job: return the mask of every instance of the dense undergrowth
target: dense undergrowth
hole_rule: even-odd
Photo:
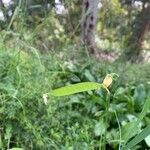
[[[119,124],[121,127],[122,135],[122,139],[126,136],[125,134],[127,130],[129,130],[131,122],[136,119],[142,108],[146,99],[150,96],[150,75],[149,64],[127,64],[119,62],[110,63],[94,59],[84,55],[84,59],[76,58],[70,60],[66,53],[60,60],[60,57],[52,52],[45,54],[41,54],[35,48],[30,51],[23,51],[19,49],[7,48],[2,44],[0,47],[0,149],[4,150],[16,147],[31,150],[49,150],[53,149],[72,150],[74,149],[79,150],[105,149],[118,149],[119,140]],[[111,93],[110,100],[110,105],[108,111],[105,110],[106,105],[106,92],[102,90],[87,92],[80,94],[76,94],[72,96],[57,98],[50,97],[47,105],[44,104],[42,96],[43,94],[52,89],[66,85],[86,81],[91,81],[102,82],[106,74],[113,72],[119,74],[119,78],[114,82],[110,89]],[[139,127],[139,132],[144,127],[150,123],[150,119],[147,115]],[[144,140],[143,142],[136,146],[138,148],[142,147],[145,149],[149,147]],[[105,120],[105,116],[107,116],[107,121]],[[115,109],[116,115],[114,112]]]

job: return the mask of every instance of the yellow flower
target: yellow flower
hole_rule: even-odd
[[[112,75],[108,74],[103,81],[103,84],[105,88],[108,88],[111,84],[113,80],[112,77]]]

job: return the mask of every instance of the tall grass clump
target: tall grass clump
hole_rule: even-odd
[[[37,51],[33,51],[29,52],[21,51],[17,49],[8,49],[4,46],[1,46],[0,49],[0,117],[0,149],[9,149],[13,147],[19,147],[27,149],[36,149],[49,146],[53,143],[48,135],[51,131],[47,131],[51,125],[52,121],[50,116],[46,116],[51,113],[54,108],[50,109],[45,109],[45,107],[41,100],[41,96],[44,91],[51,88],[54,80],[56,80],[60,67],[56,60],[49,55],[42,58]],[[51,64],[52,61],[55,61],[55,63]],[[45,62],[47,64],[44,66]]]

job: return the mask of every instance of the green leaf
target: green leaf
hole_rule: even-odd
[[[134,95],[133,97],[135,101],[135,105],[138,110],[140,109],[138,108],[141,108],[143,106],[146,95],[145,88],[143,84],[141,84],[135,88]]]
[[[71,81],[76,82],[81,82],[80,78],[76,75],[74,74],[73,73],[70,77]]]
[[[124,139],[125,141],[125,145],[126,143],[130,138],[134,136],[135,132],[136,130],[137,132],[138,126],[138,125],[146,115],[150,107],[150,98],[148,98],[145,102],[144,106],[143,107],[142,111],[139,116],[137,121],[132,123],[131,124],[129,127],[129,131],[128,129],[125,133]]]
[[[25,150],[22,148],[10,148],[12,149],[8,149],[11,150]]]
[[[85,77],[90,81],[95,81],[95,78],[94,77],[88,69],[86,69],[84,73]]]
[[[139,116],[139,120],[141,120],[145,117],[147,113],[150,108],[150,98],[146,98],[148,99],[146,100],[144,105],[142,111]]]
[[[104,134],[106,129],[106,126],[103,120],[100,120],[100,121],[96,123],[94,130],[95,136],[100,136]]]
[[[49,93],[48,94],[48,95],[53,96],[64,96],[73,94],[77,93],[91,90],[100,89],[102,86],[103,88],[103,85],[95,82],[82,82],[84,83],[79,83],[71,85],[70,85],[63,87],[53,90]]]
[[[148,126],[140,133],[129,142],[127,144],[123,149],[123,150],[127,150],[133,147],[144,139],[149,135],[150,135],[150,125]]]
[[[140,131],[139,127],[137,123],[137,121],[131,121],[133,122],[128,122],[127,124],[123,126],[121,130],[122,136],[122,140],[126,141],[124,142],[126,143],[130,138],[134,136]]]
[[[146,144],[150,147],[150,135],[146,137],[145,140]]]
[[[125,94],[126,90],[125,88],[121,87],[119,87],[115,92],[114,96],[116,97],[117,96]]]

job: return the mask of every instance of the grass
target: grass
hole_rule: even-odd
[[[119,61],[111,63],[96,58],[89,55],[87,50],[79,44],[78,37],[74,38],[75,43],[63,28],[62,24],[53,13],[52,13],[33,29],[26,26],[23,12],[18,11],[18,6],[6,30],[3,30],[0,36],[0,149],[15,150],[14,148],[21,148],[25,150],[94,150],[121,149],[123,144],[127,143],[127,148],[137,145],[133,148],[148,149],[148,145],[141,137],[145,138],[149,129],[147,127],[150,123],[149,114],[150,80],[150,73],[149,64],[130,64]],[[104,90],[89,91],[65,97],[49,97],[47,106],[43,102],[43,94],[49,92],[53,89],[67,85],[82,82],[96,82],[101,83],[106,75],[113,72],[119,74],[119,78],[115,81],[109,89],[111,93],[110,97],[107,96],[107,92]],[[111,51],[116,48],[121,48],[120,43],[110,43],[106,40],[101,43],[105,47],[103,48]],[[35,45],[42,51],[39,51],[34,47]],[[131,130],[136,132],[129,134]],[[13,25],[14,31],[10,30]],[[147,129],[141,132],[143,128]],[[133,137],[131,141],[128,138]]]
[[[123,138],[123,131],[129,130],[128,126],[139,114],[145,102],[146,98],[150,96],[149,89],[150,89],[149,80],[150,77],[149,64],[123,64],[118,62],[110,63],[104,62],[90,58],[81,51],[80,57],[74,57],[71,61],[65,48],[62,60],[60,60],[60,56],[51,52],[46,54],[42,54],[37,50],[29,45],[28,47],[28,51],[22,50],[19,46],[14,48],[8,48],[1,44],[0,49],[0,130],[0,149],[4,150],[16,147],[30,150],[41,150],[56,149],[68,150],[77,149],[81,150],[104,149],[118,149],[120,142],[119,132]],[[111,93],[110,100],[110,104],[106,112],[107,103],[105,101],[106,97],[106,93],[102,90],[78,94],[71,96],[59,98],[50,97],[48,105],[45,105],[42,97],[43,93],[47,93],[52,89],[66,85],[86,81],[95,81],[101,83],[106,74],[112,72],[116,72],[120,76],[110,89]],[[147,115],[143,121],[140,129],[149,123],[149,119]],[[142,142],[139,146],[147,148],[146,142]],[[138,90],[142,99],[138,99]]]

